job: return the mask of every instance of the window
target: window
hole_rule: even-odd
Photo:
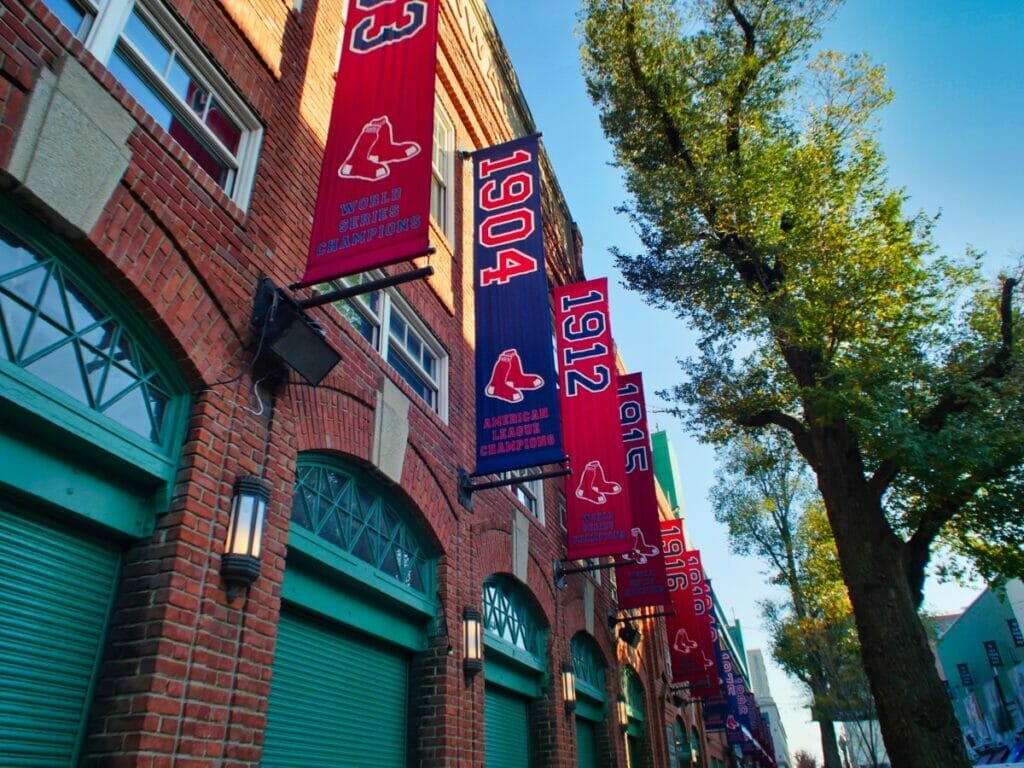
[[[431,595],[435,587],[436,562],[421,534],[410,523],[410,515],[384,495],[371,478],[332,458],[309,454],[300,456],[293,496],[291,524],[312,532],[325,541],[367,563],[397,582],[423,595]]]
[[[452,122],[442,108],[436,107],[435,112],[432,162],[431,215],[448,240],[454,242],[453,182],[454,178],[454,128]]]
[[[446,419],[446,403],[447,353],[394,288],[369,292],[355,297],[334,302],[333,306],[375,349],[429,407]],[[333,284],[319,287],[324,292],[380,278],[382,273],[375,272],[345,277]]]
[[[483,627],[485,634],[497,639],[508,646],[523,651],[539,660],[543,660],[545,649],[545,633],[537,613],[524,597],[521,587],[509,577],[496,575],[485,580],[483,587]]]
[[[544,524],[543,481],[538,479],[532,479],[510,486],[518,500],[539,523]],[[499,475],[502,479],[508,479],[527,476],[531,474],[530,470],[521,469],[504,472]]]
[[[172,415],[181,407],[174,405],[180,387],[159,371],[152,355],[129,328],[56,257],[38,251],[0,225],[0,367],[6,364],[32,375],[88,409],[103,416],[168,453],[175,453],[180,432]]]
[[[239,206],[245,207],[248,203],[262,131],[254,115],[168,10],[152,0],[101,0],[96,5],[88,0],[44,0],[51,10],[122,83],[128,91]]]

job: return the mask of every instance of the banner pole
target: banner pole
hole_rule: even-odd
[[[434,274],[434,269],[431,265],[404,273],[384,277],[345,288],[336,290],[306,299],[298,301],[299,306],[306,309],[350,298],[397,285],[428,277]]]

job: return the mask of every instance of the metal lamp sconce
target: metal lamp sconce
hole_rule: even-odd
[[[270,495],[269,488],[261,478],[253,476],[243,476],[235,481],[230,518],[225,545],[225,550],[221,560],[221,573],[229,602],[233,601],[241,591],[251,586],[259,576],[262,533],[267,505]]]
[[[618,723],[620,728],[624,733],[627,730],[629,722],[627,704],[625,696],[620,693],[616,698]]]
[[[464,651],[463,668],[466,678],[471,678],[483,670],[482,623],[481,612],[475,608],[467,607],[463,609],[463,647]]]
[[[571,663],[563,663],[561,675],[563,700],[567,715],[576,709],[576,680],[574,668]]]

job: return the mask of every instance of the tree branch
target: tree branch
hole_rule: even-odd
[[[752,428],[760,428],[771,425],[777,426],[785,430],[792,436],[794,443],[801,455],[810,462],[811,449],[810,435],[802,423],[796,418],[777,410],[767,409],[758,412],[739,417],[736,422],[741,426]]]
[[[697,170],[693,157],[659,94],[644,72],[639,59],[636,42],[636,23],[633,8],[623,1],[623,10],[626,15],[626,25],[628,42],[627,51],[630,72],[641,91],[650,108],[661,125],[664,136],[673,154],[681,158],[690,173],[696,176]]]
[[[743,57],[747,65],[741,68],[742,73],[735,90],[730,96],[727,109],[727,121],[726,150],[728,154],[737,154],[740,149],[740,128],[739,115],[743,100],[749,91],[761,68],[756,59],[756,40],[754,26],[744,15],[737,6],[735,0],[727,0],[727,6],[733,17],[742,30],[744,39],[744,50]]]
[[[1013,367],[1012,358],[1014,340],[1013,335],[1012,294],[1019,281],[1015,278],[1004,278],[1001,294],[1000,307],[1000,330],[1001,342],[1000,347],[990,361],[973,375],[970,380],[974,383],[981,383],[1003,379]],[[950,417],[961,413],[967,409],[972,401],[964,392],[952,391],[944,395],[919,421],[919,427],[926,432],[935,433],[942,429]]]
[[[971,377],[971,382],[980,383],[1005,378],[1013,368],[1014,334],[1013,302],[1014,290],[1020,282],[1017,278],[1006,278],[1003,282],[999,298],[999,348],[985,366]],[[947,392],[917,424],[923,431],[934,434],[944,427],[951,416],[964,412],[971,405],[971,398],[961,392]],[[899,474],[901,467],[891,459],[886,459],[876,469],[867,483],[871,493],[879,500]],[[929,539],[926,531],[933,526],[923,522],[910,541],[919,541],[913,546],[922,546],[926,539],[928,547],[938,534],[938,528]],[[929,564],[926,557],[924,565]],[[939,527],[946,523],[944,519]]]

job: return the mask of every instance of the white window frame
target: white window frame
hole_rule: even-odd
[[[518,501],[541,526],[545,525],[545,510],[543,486],[544,482],[542,479],[534,479],[510,485],[509,487]],[[502,479],[508,479],[521,477],[530,474],[530,469],[504,471],[498,475]]]
[[[395,370],[389,360],[389,353],[393,351],[400,356],[405,364],[411,367],[434,392],[435,402],[419,398],[425,405],[436,413],[447,423],[448,417],[448,380],[449,354],[396,288],[377,289],[380,299],[379,311],[375,313],[357,296],[336,302],[356,311],[374,327],[373,338],[367,340],[387,365]],[[392,315],[396,315],[413,330],[422,344],[433,354],[437,362],[437,375],[432,376],[400,346],[394,344],[390,331]],[[333,284],[319,286],[319,291],[325,292],[342,287],[347,287],[383,277],[383,273],[378,270],[345,277]],[[336,309],[346,322],[350,322],[342,310]]]
[[[455,125],[441,104],[436,104],[434,112],[434,122],[432,156],[431,214],[433,218],[435,206],[435,190],[440,189],[444,197],[440,206],[440,214],[444,220],[439,222],[435,216],[435,222],[450,244],[455,242],[454,222],[455,216],[454,208],[455,184],[454,156],[455,152]]]
[[[144,63],[140,64],[154,79],[147,83],[162,100],[172,102],[176,108],[172,110],[176,118],[187,123],[192,132],[199,136],[217,158],[231,169],[233,183],[230,198],[245,211],[250,202],[263,132],[262,125],[232,85],[225,79],[196,42],[165,5],[157,0],[101,0],[97,3],[87,0],[78,0],[78,4],[94,14],[83,43],[99,61],[105,64],[109,62],[133,10],[138,6],[140,13],[175,50],[176,55],[194,75],[196,80],[211,93],[228,116],[241,130],[238,151],[231,153],[173,90]]]

